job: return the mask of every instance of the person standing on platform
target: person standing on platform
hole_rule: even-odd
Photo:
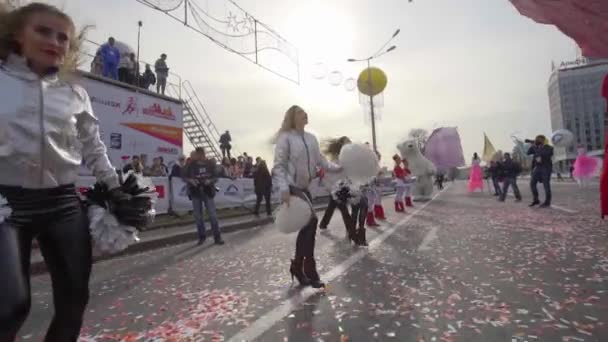
[[[103,61],[103,65],[102,76],[113,79],[118,81],[118,71],[121,55],[119,50],[115,46],[115,39],[112,37],[110,37],[107,43],[103,44],[100,49],[101,55]]]
[[[165,95],[166,84],[168,76],[169,70],[166,63],[167,55],[163,53],[160,57],[155,64],[155,69],[157,81],[157,93],[160,94]]]

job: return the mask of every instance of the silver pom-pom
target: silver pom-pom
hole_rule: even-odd
[[[90,225],[90,231],[96,251],[102,254],[111,254],[120,252],[124,250],[130,245],[139,241],[136,228],[120,224],[114,215],[104,208],[96,205],[90,205],[88,208],[88,214]]]
[[[335,183],[332,189],[331,195],[333,199],[341,203],[347,203],[353,205],[355,205],[360,202],[361,192],[357,187],[353,185],[351,181],[347,179],[342,179]]]
[[[0,224],[4,223],[7,218],[12,214],[12,210],[9,206],[8,201],[1,194],[0,197]]]

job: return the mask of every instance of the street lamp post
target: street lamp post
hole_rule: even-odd
[[[375,53],[368,58],[360,59],[349,58],[347,61],[350,62],[367,62],[368,78],[368,86],[371,91],[373,85],[372,81],[371,66],[371,60],[379,57],[396,49],[396,45],[392,45],[392,46],[385,50],[386,46],[400,33],[400,29],[397,29],[388,41]],[[370,92],[369,98],[370,102],[370,109],[372,132],[372,142],[373,150],[377,153],[377,141],[376,137],[375,116],[374,104],[373,100],[373,96]]]
[[[140,83],[140,47],[141,29],[143,25],[143,21],[138,21],[138,29],[137,48],[137,57],[136,74],[136,82],[137,82],[136,86],[139,87]]]

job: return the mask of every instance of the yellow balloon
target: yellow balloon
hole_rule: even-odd
[[[386,88],[387,82],[387,77],[385,73],[380,69],[376,67],[371,67],[363,70],[360,74],[357,81],[357,85],[360,92],[366,95],[370,96],[374,96],[380,94]]]

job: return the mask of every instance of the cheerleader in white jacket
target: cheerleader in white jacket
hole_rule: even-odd
[[[281,127],[276,137],[276,144],[274,156],[273,180],[280,188],[282,202],[288,205],[291,196],[296,196],[312,203],[312,197],[308,189],[312,180],[316,177],[317,169],[322,168],[330,172],[339,172],[342,168],[328,162],[321,153],[317,137],[305,131],[305,127],[308,123],[308,115],[302,108],[294,105],[287,110]],[[290,274],[297,279],[301,285],[321,288],[325,286],[318,275],[314,254],[315,240],[318,220],[314,211],[310,220],[298,233],[295,249],[295,258],[291,261]]]
[[[0,11],[0,268],[3,274],[0,283],[0,341],[14,341],[29,312],[31,302],[29,261],[33,238],[37,239],[52,281],[55,312],[44,341],[54,342],[77,341],[89,295],[88,286],[92,263],[92,249],[87,217],[77,194],[75,185],[82,160],[92,170],[97,179],[111,190],[112,199],[126,204],[130,196],[121,190],[118,177],[106,154],[106,147],[100,139],[98,125],[86,91],[63,76],[74,72],[81,36],[77,33],[72,19],[56,7],[38,3],[33,3],[7,12]]]

